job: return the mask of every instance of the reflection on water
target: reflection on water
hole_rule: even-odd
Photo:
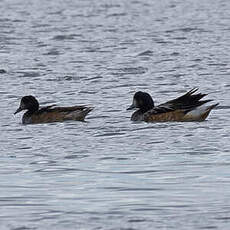
[[[1,63],[0,70],[1,120],[1,139],[0,222],[1,229],[151,229],[193,229],[229,229],[229,148],[229,91],[230,85],[229,66],[229,27],[230,21],[228,1],[148,1],[72,1],[37,1],[1,1],[0,45]],[[206,122],[180,123],[158,123],[154,124],[134,123],[130,121],[131,112],[126,111],[136,90],[143,90],[152,94],[156,104],[164,102],[194,87],[200,87],[201,91],[210,93],[209,97],[220,103],[219,107],[211,113],[209,118]],[[35,95],[43,105],[52,104],[63,105],[90,104],[96,107],[88,117],[86,122],[72,122],[32,125],[21,125],[21,115],[13,116],[21,97],[30,94]]]

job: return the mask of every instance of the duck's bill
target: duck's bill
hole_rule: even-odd
[[[131,105],[126,109],[128,110],[132,110],[136,108],[137,107],[133,104]]]
[[[23,110],[20,106],[15,112],[14,115],[22,111]]]

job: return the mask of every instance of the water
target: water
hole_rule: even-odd
[[[230,219],[230,178],[229,174],[230,158],[229,118],[230,80],[230,2],[226,0],[196,0],[182,1],[122,0],[112,1],[106,0],[30,1],[2,0],[0,4],[0,76],[1,114],[0,125],[1,129],[0,206],[0,227],[4,230],[51,229],[112,230],[167,229],[229,229]],[[131,112],[125,110],[131,103],[133,94],[137,90],[147,91],[153,95],[156,105],[184,93],[194,87],[199,87],[201,91],[210,93],[209,97],[220,103],[220,107],[213,111],[206,122],[178,123],[159,123],[155,124],[135,123],[130,121]],[[96,107],[87,118],[87,122],[72,122],[32,125],[21,125],[21,115],[13,116],[21,97],[30,94],[35,95],[43,105],[55,103],[59,105],[91,104]]]

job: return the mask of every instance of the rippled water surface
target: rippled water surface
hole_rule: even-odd
[[[57,1],[1,0],[0,5],[0,76],[1,114],[0,125],[1,129],[0,182],[0,228],[4,230],[50,229],[113,230],[186,229],[230,229],[230,140],[229,136],[230,126],[230,0],[165,0],[161,1],[149,0],[77,0]],[[130,122],[131,113],[125,109],[130,105],[134,91],[143,90],[152,94],[157,104],[178,96],[194,87],[199,87],[201,91],[210,93],[208,97],[220,102],[220,106],[211,113],[207,121],[188,123],[159,123],[153,124]],[[44,106],[55,103],[59,105],[90,104],[96,107],[87,118],[87,122],[72,122],[32,125],[21,125],[21,114],[14,116],[14,112],[18,106],[21,96],[34,94]]]

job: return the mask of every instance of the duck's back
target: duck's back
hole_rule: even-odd
[[[25,124],[47,123],[52,122],[60,122],[68,120],[71,120],[84,121],[84,120],[86,116],[93,108],[84,106],[61,107],[55,107],[53,108],[50,106],[42,108],[41,109],[31,114],[28,111],[24,114],[22,122]]]

